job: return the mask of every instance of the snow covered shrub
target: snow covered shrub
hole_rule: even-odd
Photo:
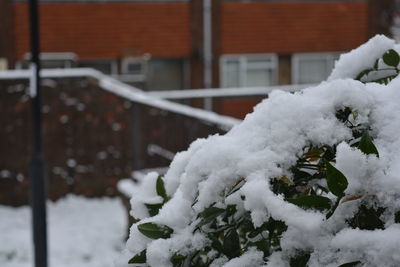
[[[393,41],[383,36],[376,36],[367,43],[347,54],[341,56],[327,82],[294,94],[278,91],[273,92],[239,125],[223,136],[214,136],[194,142],[188,150],[177,155],[164,178],[152,173],[145,178],[132,197],[132,215],[141,220],[132,226],[127,248],[133,256],[129,262],[135,266],[142,264],[152,266],[224,266],[228,267],[283,266],[399,266],[400,262],[400,178],[400,82],[398,66],[400,59]]]

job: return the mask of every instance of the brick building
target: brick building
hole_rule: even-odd
[[[45,0],[40,3],[41,26],[41,50],[45,52],[43,65],[49,67],[77,66],[84,67],[93,67],[149,90],[177,89],[188,88],[257,86],[281,84],[313,83],[325,79],[339,53],[352,49],[364,42],[372,35],[385,31],[382,20],[387,21],[393,5],[393,0],[338,0],[334,1],[284,0],[211,0],[210,33],[208,40],[203,39],[205,11],[204,0],[110,0],[106,1],[88,0]],[[9,38],[0,38],[0,57],[7,58],[8,66],[24,67],[24,60],[28,59],[29,43],[28,4],[22,0],[0,0],[2,22],[0,26],[0,35]],[[209,71],[204,66],[205,45],[209,45],[210,64],[209,68],[211,82],[204,84],[204,71]]]
[[[43,67],[93,67],[148,90],[266,85],[315,82],[325,78],[338,54],[356,47],[376,33],[387,33],[392,0],[352,1],[239,0],[145,0],[42,0],[40,6],[42,63]],[[147,144],[158,144],[169,151],[182,151],[193,139],[217,132],[213,127],[190,118],[182,119],[178,115],[149,107],[143,107],[141,120],[144,139],[140,142],[141,160],[148,162],[141,167],[133,166],[133,115],[137,113],[130,102],[102,90],[89,79],[55,80],[44,85],[44,117],[45,153],[49,160],[49,198],[55,199],[69,192],[90,196],[113,195],[118,178],[129,176],[132,169],[169,165],[165,158],[148,155]],[[11,148],[2,150],[0,172],[0,203],[23,204],[28,200],[28,169],[31,151],[30,134],[30,107],[24,91],[28,82],[15,80],[0,84],[2,99],[0,117],[3,127],[0,147]],[[21,0],[0,0],[0,68],[26,67],[29,49],[28,3]],[[242,118],[260,98],[232,99],[215,102],[214,108],[217,112]],[[204,8],[207,1],[211,6],[211,24],[204,23]],[[206,86],[205,71],[212,71]],[[212,28],[204,39],[204,26]],[[205,65],[205,54],[212,55]]]

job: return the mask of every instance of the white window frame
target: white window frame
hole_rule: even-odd
[[[342,53],[339,52],[320,52],[316,53],[296,53],[292,55],[291,66],[291,73],[292,84],[299,84],[300,76],[299,63],[303,60],[328,60],[332,62],[332,67],[334,67],[335,62],[340,54]]]
[[[78,59],[78,55],[72,52],[41,52],[40,55],[40,59],[42,62],[46,62],[46,61],[50,62],[52,61],[61,63],[63,66],[63,68],[72,68],[76,63]],[[23,56],[25,61],[30,61],[31,57],[31,53],[27,53]]]
[[[0,71],[3,71],[8,69],[8,62],[6,58],[4,58],[0,57]]]
[[[121,62],[121,73],[123,74],[127,74],[144,75],[146,72],[146,68],[147,68],[145,60],[144,60],[140,58],[136,58],[126,57],[128,58],[123,58]],[[140,65],[140,72],[138,73],[131,73],[129,70],[129,65],[131,64],[136,64]]]
[[[251,63],[250,69],[272,69],[272,85],[277,84],[278,78],[278,57],[276,54],[268,53],[264,53],[262,54],[227,54],[220,57],[220,87],[224,88],[227,83],[227,77],[225,77],[225,66],[227,61],[234,59],[239,61],[239,87],[244,87],[246,82],[246,71],[248,68],[248,59],[255,59],[260,60],[264,59],[270,61],[268,62]]]

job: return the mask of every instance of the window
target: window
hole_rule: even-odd
[[[3,58],[0,57],[0,71],[5,70],[7,70],[8,66],[7,61],[7,59]]]
[[[76,63],[78,58],[76,54],[71,52],[44,52],[40,53],[40,60],[42,69],[63,68],[71,68],[76,66]],[[31,53],[26,53],[23,60],[17,63],[16,69],[25,69],[29,68],[30,61],[31,57]]]
[[[122,59],[121,64],[121,72],[122,74],[141,75],[145,76],[147,71],[147,64],[150,59],[150,55],[145,55],[141,57],[126,57]]]
[[[93,68],[105,74],[117,74],[118,72],[118,65],[116,60],[86,60],[84,61],[79,61],[78,63],[78,67],[85,68]]]
[[[243,87],[266,86],[277,84],[277,56],[273,54],[251,54],[247,55],[224,55],[221,59],[221,87]]]
[[[186,73],[184,68],[187,67],[185,63],[185,59],[168,59],[164,58],[162,59],[151,59],[148,64],[148,72],[146,88],[148,90],[174,90],[183,89],[185,85],[185,77]]]
[[[307,84],[318,83],[326,79],[329,75],[333,69],[335,60],[337,60],[339,56],[339,53],[300,53],[298,54],[294,54],[292,58],[292,84]]]

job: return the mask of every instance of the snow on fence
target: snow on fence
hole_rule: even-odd
[[[176,113],[201,120],[218,125],[222,130],[228,130],[239,123],[240,120],[227,116],[217,114],[217,113],[200,109],[191,107],[159,98],[158,96],[147,93],[137,88],[121,82],[116,79],[90,68],[74,68],[72,69],[48,69],[42,70],[41,74],[43,78],[63,78],[88,77],[96,79],[100,87],[108,91],[137,103],[146,105]],[[0,80],[30,79],[30,70],[9,70],[0,72]]]
[[[260,87],[238,88],[222,88],[200,89],[177,90],[161,91],[154,91],[148,92],[149,95],[154,96],[161,98],[168,99],[185,99],[200,98],[223,97],[229,97],[252,96],[266,96],[274,90],[279,90],[289,92],[295,92],[300,90],[306,88],[313,86],[312,84],[303,84],[301,85],[284,85],[276,86]]]

